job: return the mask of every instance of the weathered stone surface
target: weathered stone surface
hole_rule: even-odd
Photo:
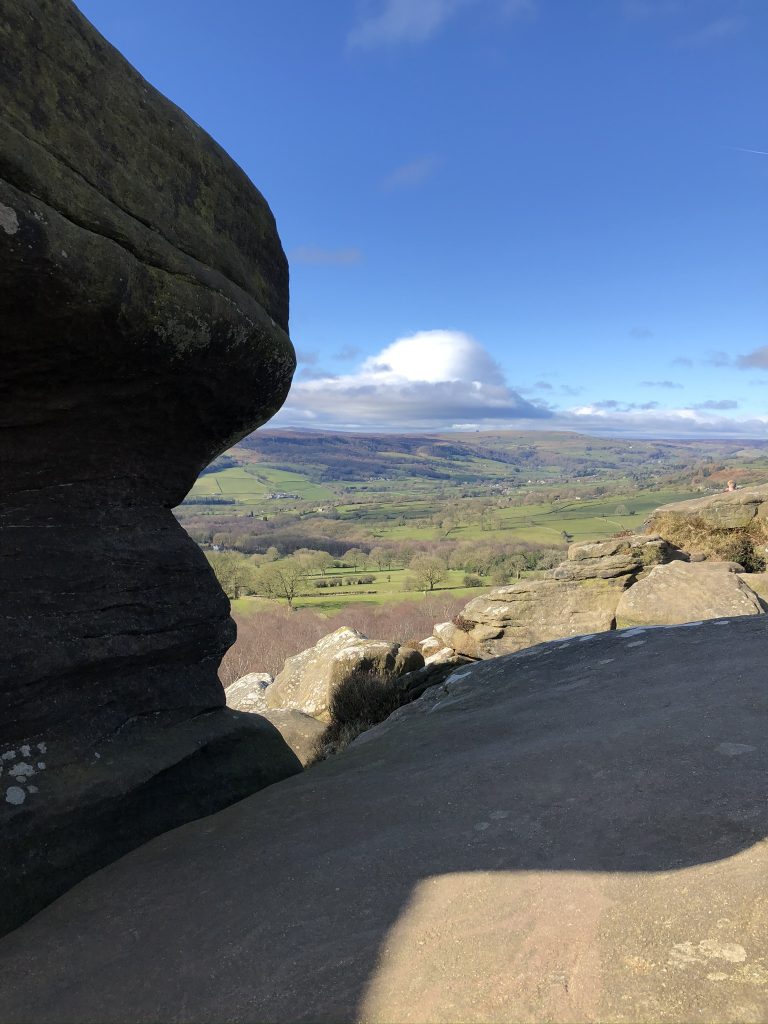
[[[470,634],[469,629],[459,628],[454,623],[450,622],[439,623],[434,626],[434,634],[438,643],[472,659],[482,658],[477,639]],[[497,627],[492,627],[496,636],[501,636],[502,630]],[[467,620],[466,625],[469,627],[475,625]]]
[[[448,648],[444,648],[440,653],[426,660],[424,667],[409,673],[402,678],[402,684],[410,699],[415,699],[425,692],[429,687],[440,685],[457,670],[468,664],[473,664],[475,660],[460,654]]]
[[[391,642],[370,640],[358,631],[343,627],[321,639],[315,646],[287,659],[284,668],[266,692],[266,704],[268,708],[294,708],[319,719],[327,720],[329,703],[332,692],[338,685],[357,671],[371,672],[394,678],[422,667],[425,661],[418,651]]]
[[[431,636],[421,641],[418,646],[420,651],[425,659],[427,659],[441,649],[442,645],[439,639],[435,636]]]
[[[656,564],[664,563],[684,556],[676,547],[656,535],[637,534],[626,538],[618,538],[600,542],[571,545],[568,551],[568,560],[553,569],[552,575],[554,579],[566,581],[571,580],[608,579],[631,574],[636,575]]]
[[[710,526],[730,529],[747,526],[756,517],[763,519],[768,515],[768,485],[762,485],[729,492],[722,492],[696,499],[668,504],[660,507],[654,514],[670,513],[686,517],[695,517],[702,520]]]
[[[450,663],[452,665],[457,657],[461,659],[461,663],[465,663],[474,660],[457,654],[455,650],[449,647],[443,647],[434,654],[425,659],[425,667],[436,666]]]
[[[266,689],[273,681],[273,677],[267,673],[252,672],[241,677],[225,688],[225,696],[227,706],[236,710],[252,713],[262,713],[266,706]]]
[[[743,573],[740,578],[763,602],[765,607],[768,602],[768,572],[760,573]]]
[[[503,1022],[587,1021],[748,1022],[768,1020],[768,901],[768,803],[764,797],[768,760],[764,715],[766,618],[752,617],[695,626],[612,633],[556,644],[468,667],[356,740],[347,751],[209,818],[160,837],[84,882],[0,944],[0,1019],[4,1022],[242,1021]]]
[[[313,757],[317,740],[325,730],[325,725],[316,719],[300,711],[293,709],[271,709],[267,708],[259,713],[278,730],[285,741],[304,766]]]
[[[613,629],[618,600],[631,578],[623,575],[617,579],[591,579],[583,581],[561,581],[553,579],[530,580],[499,588],[473,600],[463,609],[461,616],[468,623],[474,623],[472,629],[436,632],[449,645],[453,639],[463,646],[453,648],[471,657],[490,658],[554,639]]]
[[[41,905],[79,875],[164,827],[215,808],[299,767],[275,731],[226,711],[216,666],[235,635],[227,603],[204,558],[170,514],[210,458],[272,415],[284,401],[295,362],[287,330],[287,266],[268,206],[244,174],[201,128],[147,84],[66,0],[0,0],[0,424],[0,589],[4,603],[0,626],[0,749],[47,748],[44,771],[0,790],[0,821],[19,846],[5,847],[0,874],[0,930]],[[239,749],[252,736],[252,777],[230,781],[226,729]],[[146,778],[125,738],[148,745],[152,730],[177,737],[162,756],[148,754]],[[92,758],[113,742],[112,777],[97,790],[90,784]],[[200,777],[189,770],[189,788],[181,783],[192,756],[207,762],[206,796],[193,791]],[[106,825],[121,800],[132,816],[109,839]],[[152,806],[134,799],[143,786],[153,788]],[[268,760],[258,753],[265,735],[270,735]],[[46,855],[57,870],[46,873],[39,860]]]
[[[701,562],[693,563],[675,562],[655,567],[647,577],[639,581],[622,595],[616,610],[616,618],[618,627],[642,625],[660,625],[692,622],[721,617],[762,614],[763,609],[756,595],[733,569],[734,563]]]

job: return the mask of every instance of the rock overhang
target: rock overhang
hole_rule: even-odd
[[[69,0],[0,0],[0,122],[4,133],[0,164],[0,526],[0,578],[5,604],[0,624],[0,745],[4,752],[47,744],[46,767],[33,779],[16,775],[0,792],[0,813],[9,837],[3,848],[0,931],[17,923],[87,873],[161,830],[215,809],[301,767],[273,727],[225,708],[216,666],[235,635],[228,604],[204,557],[171,515],[205,463],[275,413],[286,397],[296,362],[288,327],[288,268],[271,211],[244,173],[202,129],[153,88],[95,31]]]

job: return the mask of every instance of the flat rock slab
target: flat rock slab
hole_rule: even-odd
[[[762,1021],[768,1019],[768,864],[766,619],[751,617],[673,628],[633,629],[549,644],[466,668],[356,741],[345,753],[209,817],[164,834],[83,882],[0,943],[0,1020],[5,1022],[510,1021]]]

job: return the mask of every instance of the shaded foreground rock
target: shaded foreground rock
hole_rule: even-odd
[[[617,627],[644,625],[669,625],[730,616],[763,614],[763,606],[755,593],[734,570],[734,563],[700,562],[694,563],[675,562],[655,567],[649,575],[621,595],[616,611]]]
[[[4,603],[0,623],[0,756],[4,757],[0,804],[4,844],[0,873],[0,932],[40,906],[81,875],[164,828],[222,805],[298,769],[298,763],[274,730],[226,710],[216,665],[235,636],[227,601],[202,555],[170,514],[211,458],[272,415],[285,399],[295,362],[287,332],[287,265],[268,205],[239,168],[201,128],[149,86],[66,0],[0,0],[0,122],[3,140],[0,162],[0,591]],[[120,807],[127,810],[119,828],[112,827]]]
[[[417,651],[392,642],[371,640],[356,630],[344,627],[320,639],[315,646],[287,659],[283,668],[265,694],[266,708],[292,708],[322,720],[328,720],[328,707],[332,693],[337,686],[354,674],[361,671],[390,678],[396,678],[424,666],[424,657]]]
[[[303,766],[314,756],[317,740],[325,730],[325,725],[316,719],[304,713],[294,709],[266,709],[259,713],[276,728]]]
[[[768,913],[764,896],[768,868],[764,660],[766,620],[756,616],[699,625],[613,633],[548,645],[467,667],[357,740],[345,753],[206,819],[163,835],[87,880],[0,944],[1,1021],[298,1021],[759,1021],[768,1018]]]
[[[439,685],[458,669],[468,664],[472,664],[474,660],[460,654],[449,648],[443,648],[441,651],[427,659],[423,668],[413,671],[402,677],[401,684],[409,699],[415,699],[423,694],[427,688]]]

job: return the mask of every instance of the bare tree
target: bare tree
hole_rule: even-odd
[[[253,569],[251,564],[244,555],[230,551],[225,552],[205,552],[206,557],[213,570],[220,585],[228,597],[234,600],[238,599],[243,591],[253,585]]]
[[[358,566],[365,567],[368,557],[361,549],[352,547],[343,556],[343,561],[352,566],[353,570],[357,571]]]
[[[414,574],[419,589],[425,591],[433,591],[436,585],[444,579],[446,574],[446,565],[441,559],[428,555],[418,555],[411,560],[409,567]]]
[[[298,560],[286,558],[263,567],[258,573],[255,579],[255,586],[256,592],[270,598],[277,599],[285,599],[289,608],[293,608],[293,603],[301,588],[309,572],[309,567]]]
[[[369,554],[369,558],[376,565],[379,570],[382,570],[391,564],[391,552],[382,546],[377,546],[372,548]]]

